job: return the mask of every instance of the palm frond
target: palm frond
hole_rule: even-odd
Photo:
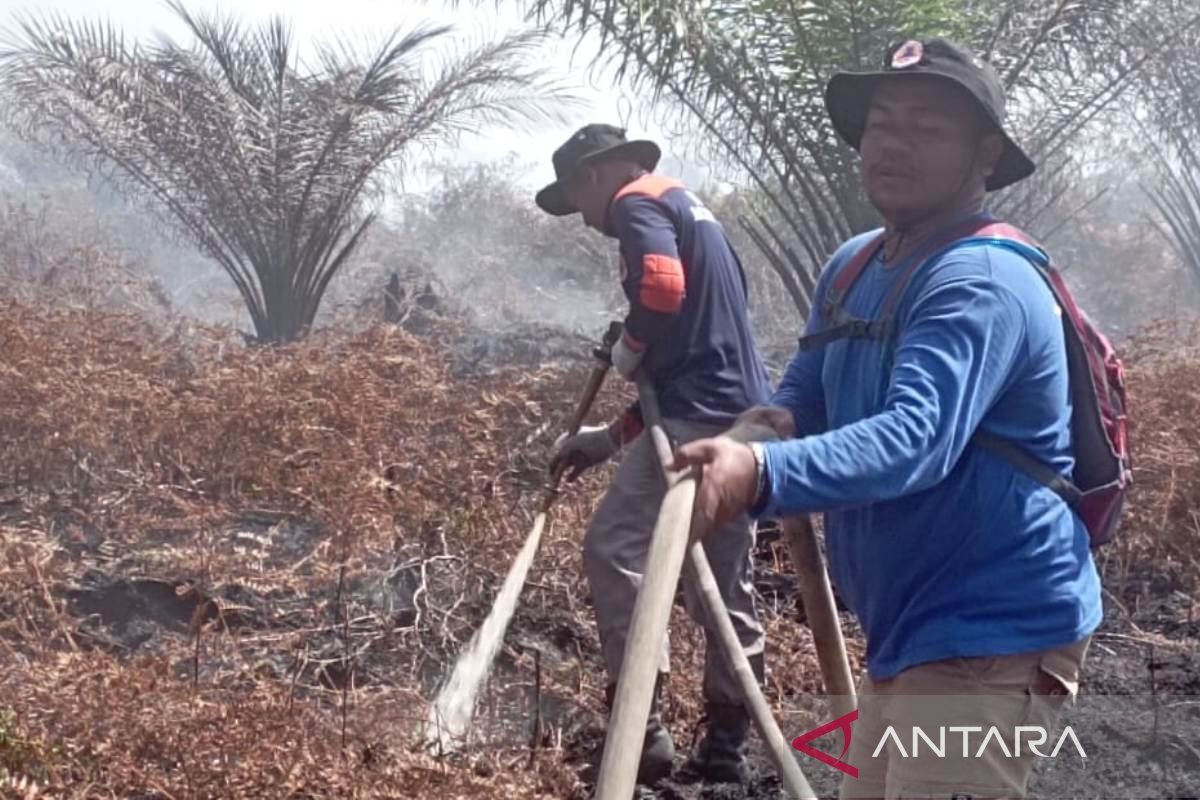
[[[1166,29],[1151,23],[1157,10],[1141,0],[905,0],[665,0],[527,0],[530,18],[567,37],[597,37],[602,44],[593,66],[622,78],[636,91],[667,100],[679,127],[702,134],[696,157],[731,164],[757,187],[767,223],[746,220],[776,271],[786,264],[785,285],[804,287],[831,251],[850,234],[878,223],[861,190],[855,158],[830,129],[823,103],[824,85],[835,71],[873,69],[886,47],[901,37],[946,35],[989,55],[1017,99],[1013,116],[1019,137],[1044,168],[1035,181],[996,198],[1013,222],[1024,225],[1048,213],[1046,198],[1057,197],[1074,153],[1068,146],[1113,110],[1157,52]]]
[[[242,296],[262,340],[290,339],[310,327],[327,287],[374,219],[366,207],[375,179],[387,166],[401,164],[408,149],[440,143],[460,132],[495,124],[521,124],[559,117],[578,100],[544,76],[535,61],[542,34],[527,32],[469,47],[428,69],[431,48],[446,43],[451,29],[440,24],[393,32],[368,51],[341,44],[320,46],[311,67],[298,60],[292,31],[280,17],[250,28],[231,16],[193,14],[178,0],[168,1],[194,40],[187,47],[165,38],[146,48],[130,42],[111,24],[70,20],[58,15],[26,15],[0,40],[0,80],[17,101],[15,123],[27,134],[53,137],[63,152],[89,165],[111,165],[118,187],[152,199],[152,205],[222,265]]]

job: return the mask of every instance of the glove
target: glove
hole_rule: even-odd
[[[574,481],[586,470],[606,461],[618,452],[619,446],[607,425],[596,427],[584,427],[574,436],[561,436],[555,444],[555,450],[550,463],[551,474],[566,468],[565,480],[569,483]]]
[[[776,439],[789,439],[795,437],[795,423],[791,412],[784,408],[773,406],[756,406],[742,413],[736,420],[734,425],[725,435],[743,443],[770,441]]]
[[[611,361],[614,367],[626,380],[630,381],[634,379],[642,360],[644,351],[635,350],[626,336],[622,336],[620,340],[613,346],[611,353]]]

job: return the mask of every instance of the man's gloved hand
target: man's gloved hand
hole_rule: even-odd
[[[756,441],[770,441],[774,439],[789,439],[795,436],[795,423],[791,412],[784,408],[775,406],[756,406],[742,413],[725,435],[742,443],[748,443]]]
[[[628,381],[634,380],[645,352],[634,349],[626,336],[622,336],[613,347],[611,353],[611,361],[615,369]]]
[[[573,482],[586,470],[606,461],[616,454],[620,448],[609,426],[585,427],[573,436],[562,435],[555,443],[555,450],[550,463],[550,469],[552,474],[561,468],[566,470],[564,477],[567,482]]]

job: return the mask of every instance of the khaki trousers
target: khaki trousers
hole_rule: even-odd
[[[855,723],[846,762],[859,769],[858,778],[844,777],[839,796],[845,800],[853,798],[974,800],[1024,797],[1035,761],[1052,753],[1060,737],[1057,726],[1062,708],[1075,697],[1090,636],[1071,645],[1038,652],[1008,656],[952,659],[914,666],[890,680],[875,682],[864,676],[859,693],[859,719]],[[949,732],[943,745],[938,733],[944,727]],[[916,738],[916,726],[928,738]],[[987,739],[993,728],[998,738]],[[1041,741],[1040,731],[1046,731],[1046,741]]]
[[[667,487],[660,462],[649,435],[644,433],[629,445],[585,535],[583,558],[610,684],[618,681],[628,631],[653,532]],[[756,526],[745,514],[707,535],[704,547],[746,657],[764,652],[764,635],[755,606],[752,579],[752,557]],[[706,628],[706,659],[703,690],[705,699],[713,703],[742,704],[740,692],[722,653],[714,626],[710,631],[689,571],[685,568],[683,582],[686,607],[692,619]],[[667,419],[663,424],[676,444],[720,434],[725,428]],[[664,640],[660,661],[660,671],[669,671],[669,646]]]

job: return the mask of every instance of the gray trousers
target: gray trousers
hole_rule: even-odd
[[[650,437],[645,433],[630,444],[592,520],[584,540],[584,564],[591,591],[601,645],[610,684],[619,678],[627,635],[655,524],[667,488],[662,468]],[[703,545],[745,654],[749,657],[763,652],[765,638],[754,601],[752,581],[752,557],[756,525],[745,514],[708,534]],[[712,703],[741,704],[741,696],[721,649],[715,626],[708,626],[698,593],[685,562],[683,585],[686,606],[692,619],[706,628],[706,658],[703,689],[704,698]],[[724,428],[668,419],[663,423],[676,444],[719,434]],[[660,661],[660,671],[669,671],[669,646],[664,640]]]

